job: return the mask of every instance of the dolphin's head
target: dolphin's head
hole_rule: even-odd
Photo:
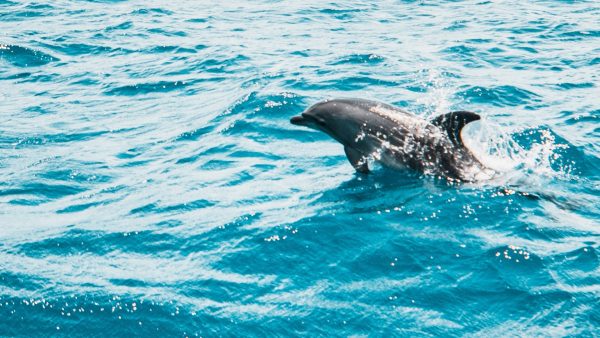
[[[305,126],[314,129],[322,131],[326,133],[338,141],[343,144],[349,144],[355,139],[361,128],[362,121],[364,120],[364,116],[361,112],[357,110],[355,106],[344,100],[333,100],[320,102],[310,107],[300,115],[292,117],[290,122],[295,125]]]

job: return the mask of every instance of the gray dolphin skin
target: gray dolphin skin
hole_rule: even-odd
[[[472,112],[458,111],[438,116],[429,122],[419,117],[387,104],[370,100],[356,99],[334,99],[320,102],[312,106],[300,115],[292,117],[290,123],[322,131],[329,135],[343,145],[348,160],[357,171],[363,173],[369,173],[368,159],[372,158],[391,168],[398,169],[409,168],[428,175],[442,176],[450,180],[473,181],[491,177],[493,170],[486,168],[463,144],[460,131],[467,124],[473,121],[480,120],[480,116]]]

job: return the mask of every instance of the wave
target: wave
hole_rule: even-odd
[[[0,126],[0,333],[9,336],[28,336],[33,330],[49,336],[104,336],[108,327],[115,336],[272,336],[281,333],[302,336],[368,336],[372,331],[391,336],[505,336],[514,333],[594,336],[599,286],[600,145],[599,141],[597,9],[588,2],[433,2],[409,0],[379,4],[290,2],[276,7],[272,3],[228,2],[213,7],[197,1],[144,4],[117,0],[92,0],[79,3],[0,0],[2,47],[0,51]],[[324,133],[291,125],[289,119],[318,101],[334,97],[368,98],[395,104],[426,119],[455,110],[472,110],[484,117],[463,132],[468,147],[499,174],[490,180],[468,183],[453,182],[412,171],[375,166],[369,175],[356,174],[340,145]]]
[[[546,127],[531,128],[512,132],[508,128],[504,128],[485,121],[481,123],[478,131],[466,129],[465,142],[469,148],[476,153],[480,160],[489,167],[500,172],[520,173],[524,175],[532,174],[554,178],[561,178],[565,179],[574,178],[581,174],[586,162],[586,155],[579,149]]]
[[[57,143],[69,143],[75,141],[84,141],[99,137],[110,132],[105,130],[103,131],[84,131],[67,134],[63,133],[40,135],[21,136],[15,135],[6,135],[0,139],[0,148],[22,148]]]
[[[30,183],[17,187],[0,189],[0,197],[9,197],[13,198],[8,203],[19,205],[37,205],[52,200],[62,198],[66,196],[78,194],[88,189],[82,186],[71,184],[68,185],[64,184],[36,183]]]
[[[463,98],[467,103],[476,103],[489,104],[501,107],[513,107],[541,101],[539,94],[511,85],[503,85],[501,86],[491,87],[471,86],[456,93],[456,96]]]
[[[49,63],[59,61],[59,59],[49,54],[44,53],[40,51],[16,45],[4,45],[0,44],[0,60],[5,60],[17,67],[37,67],[49,64]]]
[[[194,81],[157,81],[159,82],[142,83],[130,85],[120,86],[108,89],[104,94],[111,95],[120,95],[127,96],[140,95],[152,93],[164,93],[172,91],[179,90],[183,89],[191,85]]]
[[[366,64],[374,65],[385,61],[385,57],[375,54],[352,54],[347,56],[341,57],[334,61],[329,64],[334,65],[338,65],[351,64],[349,65]]]
[[[108,54],[112,55],[129,53],[131,51],[121,48],[114,48],[109,46],[99,45],[95,45],[83,43],[63,43],[59,44],[45,44],[44,46],[50,49],[66,55],[72,56],[91,55],[95,55]]]

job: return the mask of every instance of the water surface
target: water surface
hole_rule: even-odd
[[[364,336],[596,336],[600,325],[600,88],[600,6],[594,1],[456,1],[304,2],[98,1],[0,1],[0,336],[94,335],[217,336]],[[450,184],[443,180],[378,167],[369,177],[355,174],[339,145],[324,134],[290,125],[289,118],[319,100],[337,97],[359,97],[391,103],[427,119],[452,110],[473,110],[485,118],[465,131],[469,146],[489,165],[504,173],[492,181],[473,184]]]

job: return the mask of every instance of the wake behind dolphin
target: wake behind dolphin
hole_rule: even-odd
[[[298,116],[292,118],[291,123],[323,131],[342,144],[349,161],[358,172],[369,173],[368,159],[372,158],[389,167],[397,169],[409,168],[430,175],[441,176],[451,180],[475,181],[492,177],[493,170],[485,167],[465,146],[461,137],[461,130],[467,124],[473,121],[480,120],[480,116],[472,112],[458,111],[438,116],[430,122],[388,104],[369,100],[357,99],[335,99],[317,103]]]

